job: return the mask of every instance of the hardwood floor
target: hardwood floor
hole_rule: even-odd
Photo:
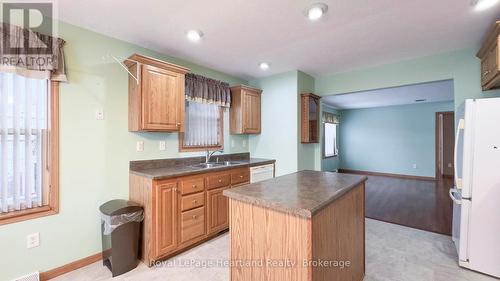
[[[392,223],[447,235],[451,235],[452,225],[452,202],[448,195],[448,190],[453,186],[453,179],[447,177],[437,181],[407,179],[403,179],[381,176],[373,176],[369,175],[366,187],[366,217]]]

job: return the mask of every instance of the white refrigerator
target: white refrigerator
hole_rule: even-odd
[[[453,201],[453,230],[452,237],[458,252],[460,266],[500,278],[500,98],[489,98],[487,99],[467,99],[457,112],[459,119],[455,142],[455,187],[450,190],[450,196]]]

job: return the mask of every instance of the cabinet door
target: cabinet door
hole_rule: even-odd
[[[243,128],[245,133],[261,133],[261,104],[260,95],[261,94],[245,90],[243,94],[244,101],[243,104],[243,112],[244,116],[243,121]]]
[[[498,45],[494,44],[489,50],[486,54],[486,56],[482,59],[481,64],[481,85],[484,86],[496,77],[499,72],[498,57]]]
[[[219,189],[211,190],[207,191],[207,215],[208,235],[225,229],[229,226],[229,202],[228,198],[223,195],[223,190],[227,188],[221,188]]]
[[[157,186],[156,202],[155,239],[155,256],[158,257],[166,254],[176,249],[177,245],[177,185],[175,181],[170,183],[164,183]]]
[[[142,81],[142,130],[165,131],[180,131],[184,108],[184,104],[183,100],[184,92],[184,82],[183,75],[178,73],[148,65],[143,65],[141,81]]]

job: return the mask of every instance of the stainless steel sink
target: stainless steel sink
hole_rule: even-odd
[[[233,165],[242,164],[242,162],[234,161],[226,161],[222,163],[226,166],[230,166]]]
[[[201,168],[206,169],[220,166],[224,166],[223,165],[222,163],[218,163],[213,162],[209,163],[203,163],[192,165],[192,167],[197,168]]]
[[[196,168],[200,168],[205,169],[223,166],[230,166],[235,165],[242,164],[242,162],[236,161],[226,161],[222,162],[213,162],[196,164],[191,166],[191,167]]]

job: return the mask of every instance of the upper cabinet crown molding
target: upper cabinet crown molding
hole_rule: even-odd
[[[477,57],[481,59],[481,86],[484,91],[494,89],[500,87],[500,69],[499,52],[500,25],[500,21],[497,21],[493,27],[489,32],[481,48],[477,53]]]
[[[131,73],[137,73],[137,80],[133,77],[129,75],[129,131],[184,132],[185,90],[185,75],[191,70],[180,66],[138,54],[132,54],[125,63]]]
[[[319,143],[319,118],[320,104],[320,97],[311,93],[301,93],[301,119],[301,143]]]
[[[231,87],[230,132],[232,134],[261,134],[261,96],[262,90],[244,85],[239,85]]]

